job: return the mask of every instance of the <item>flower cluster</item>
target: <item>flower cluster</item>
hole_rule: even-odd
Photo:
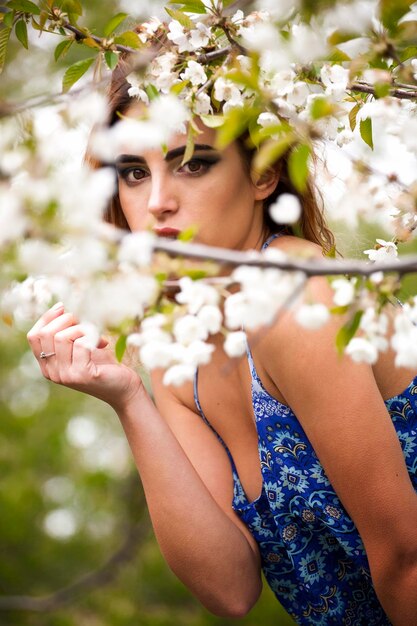
[[[20,120],[11,117],[0,121],[0,259],[3,264],[1,309],[4,320],[34,318],[52,301],[60,299],[86,323],[94,321],[99,331],[111,330],[139,349],[140,359],[147,368],[164,367],[166,383],[179,385],[193,377],[196,368],[208,362],[213,350],[210,337],[221,332],[225,335],[224,349],[231,356],[240,356],[246,349],[245,331],[273,322],[280,310],[292,305],[308,280],[306,273],[242,266],[233,271],[227,286],[192,279],[185,262],[177,262],[173,271],[170,259],[154,254],[154,239],[148,232],[122,235],[102,221],[103,211],[116,188],[113,167],[92,170],[81,164],[86,127],[96,126],[90,142],[91,153],[110,165],[122,148],[136,152],[167,145],[173,132],[187,133],[187,156],[199,131],[193,121],[197,116],[208,126],[216,129],[220,148],[243,134],[256,154],[254,163],[259,174],[285,155],[291,184],[296,193],[283,193],[270,208],[270,217],[279,224],[298,226],[302,213],[302,196],[311,172],[317,175],[330,216],[355,227],[362,220],[372,220],[385,229],[374,248],[364,250],[370,262],[396,261],[399,242],[410,239],[416,227],[417,106],[411,97],[398,98],[390,89],[417,91],[416,65],[389,12],[375,0],[358,0],[319,10],[312,19],[301,2],[258,0],[257,10],[247,15],[240,10],[231,15],[218,0],[196,0],[190,4],[200,12],[169,8],[170,22],[151,19],[130,32],[109,38],[102,50],[97,42],[97,53],[110,65],[119,61],[120,43],[138,40],[138,51],[127,76],[130,96],[143,104],[141,119],[124,119],[106,129],[106,100],[96,92],[32,112]],[[295,309],[298,322],[306,328],[317,329],[329,320],[331,312],[360,317],[358,338],[346,333],[347,352],[353,359],[374,363],[380,351],[387,349],[387,319],[383,313],[374,313],[397,291],[395,280],[389,284],[374,277],[366,283],[358,278],[338,278],[330,281],[334,294],[331,310],[322,303],[306,301]],[[392,343],[399,365],[417,365],[414,352],[416,302],[407,303],[396,321]],[[164,276],[180,275],[175,302],[164,295]],[[414,17],[404,9],[400,23],[413,34]],[[65,32],[65,17],[61,16],[59,24],[50,17],[49,30]],[[279,265],[287,259],[275,249],[264,254]],[[390,33],[394,53],[387,51],[384,30]],[[316,153],[323,158],[324,168],[311,157]],[[71,33],[78,28],[72,16]],[[148,55],[149,63],[143,68],[143,57]]]

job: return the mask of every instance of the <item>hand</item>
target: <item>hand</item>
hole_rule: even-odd
[[[122,364],[118,363],[106,340],[101,338],[96,348],[91,349],[86,340],[85,330],[72,313],[66,313],[63,304],[58,304],[47,311],[35,324],[26,337],[45,377],[54,382],[96,397],[108,403],[117,411],[122,410],[129,402],[142,388],[142,382],[139,376],[131,369]],[[49,355],[45,358],[40,358],[42,353]]]

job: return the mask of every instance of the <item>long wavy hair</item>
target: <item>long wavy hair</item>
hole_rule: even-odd
[[[320,193],[309,176],[305,190],[302,194],[292,184],[288,171],[287,155],[283,155],[279,160],[280,172],[279,182],[274,192],[264,200],[263,206],[265,230],[271,233],[284,232],[298,236],[320,245],[324,254],[334,250],[334,237],[325,220],[323,201]],[[109,111],[107,125],[110,127],[117,123],[120,114],[124,115],[135,101],[128,93],[130,86],[126,79],[131,70],[129,59],[125,57],[120,60],[118,65],[113,72],[108,94]],[[282,193],[289,193],[298,197],[302,207],[302,214],[296,227],[276,224],[272,219],[269,212],[269,208]],[[104,219],[114,225],[123,229],[130,230],[120,203],[118,193],[116,193],[105,211]],[[250,174],[252,162],[256,149],[248,146],[247,139],[243,136],[237,140],[244,164]],[[86,162],[93,168],[102,167],[101,163],[90,154],[87,149]]]

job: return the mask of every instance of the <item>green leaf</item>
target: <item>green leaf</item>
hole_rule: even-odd
[[[256,172],[262,173],[269,167],[278,161],[288,150],[294,141],[294,135],[290,133],[288,135],[282,138],[275,140],[272,139],[265,142],[261,147],[259,151],[254,158],[253,165]]]
[[[63,11],[69,14],[72,14],[77,16],[81,16],[83,13],[83,9],[81,3],[77,0],[60,0],[59,4],[59,8]]]
[[[336,346],[340,356],[350,341],[354,336],[359,327],[360,322],[363,314],[363,310],[358,310],[355,314],[352,319],[340,328],[336,336]]]
[[[183,270],[181,270],[181,276],[186,276],[190,278],[194,281],[200,280],[206,278],[207,274],[207,272],[203,270],[199,269],[194,269],[186,268]]]
[[[299,144],[290,153],[288,161],[288,171],[290,179],[296,190],[300,193],[304,193],[306,189],[309,171],[308,164],[311,153],[311,147],[307,144]]]
[[[188,242],[192,240],[195,237],[197,230],[195,226],[191,226],[181,231],[181,232],[178,237],[178,240],[184,242]]]
[[[24,19],[21,19],[16,22],[15,29],[15,33],[17,38],[23,46],[27,49],[28,49],[28,36],[27,27],[26,23]]]
[[[55,61],[58,61],[61,56],[65,56],[68,51],[73,43],[75,39],[67,39],[63,41],[62,41],[57,45],[55,49],[54,54]]]
[[[189,125],[187,135],[186,147],[181,164],[181,166],[182,166],[186,163],[192,158],[194,151],[194,131],[191,125]]]
[[[204,4],[201,0],[181,0],[178,2],[175,0],[170,0],[168,4],[182,5],[182,10],[187,12],[204,14],[208,12]]]
[[[373,151],[373,140],[372,125],[372,121],[370,117],[360,121],[360,133],[363,140]]]
[[[311,106],[310,111],[311,117],[315,120],[331,115],[334,111],[334,106],[325,96],[321,96],[314,99]]]
[[[14,20],[15,14],[15,13],[16,12],[12,11],[5,14],[4,13],[3,22],[4,26],[11,28],[12,28]]]
[[[349,121],[352,132],[355,130],[357,121],[357,116],[359,111],[361,107],[360,104],[355,104],[357,105],[353,106],[349,113]]]
[[[170,17],[174,20],[178,21],[184,28],[190,29],[194,29],[195,25],[191,18],[182,11],[178,9],[171,9],[165,6],[165,10]]]
[[[379,82],[374,85],[374,90],[375,96],[378,100],[378,98],[382,98],[386,96],[390,93],[391,86],[389,83],[385,82]]]
[[[208,128],[218,128],[223,125],[225,121],[225,117],[222,115],[209,115],[201,114],[199,117]]]
[[[10,38],[11,28],[5,27],[0,27],[0,74],[2,71],[5,63],[7,51],[7,46]]]
[[[259,85],[256,74],[255,72],[250,74],[236,69],[232,69],[226,76],[227,79],[237,84],[248,88],[255,91],[259,91]]]
[[[149,100],[151,101],[159,97],[161,95],[160,94],[156,87],[152,84],[148,84],[145,88],[145,91],[148,96]]]
[[[381,21],[386,28],[393,30],[397,29],[399,20],[409,11],[411,6],[415,0],[380,0],[379,6]]]
[[[109,21],[104,28],[103,32],[105,37],[109,37],[128,16],[128,14],[126,13],[120,12],[110,19]]]
[[[63,78],[63,91],[66,92],[85,74],[90,67],[94,61],[96,57],[92,57],[77,62],[70,66],[66,71]]]
[[[137,49],[141,48],[143,45],[137,33],[133,31],[126,31],[114,37],[114,43]]]
[[[119,362],[121,362],[125,353],[127,345],[127,337],[125,334],[121,334],[118,339],[115,346],[115,354],[118,361]]]
[[[41,10],[38,6],[29,0],[10,0],[6,8],[11,8],[20,11],[34,15],[40,15]]]
[[[105,60],[107,65],[112,72],[117,65],[119,60],[119,56],[117,53],[110,51],[106,51],[104,54]]]
[[[219,150],[223,149],[243,134],[248,127],[251,117],[255,115],[258,116],[258,113],[256,109],[252,109],[248,107],[237,107],[230,110],[224,117],[224,123],[218,129],[216,137],[216,145]]]

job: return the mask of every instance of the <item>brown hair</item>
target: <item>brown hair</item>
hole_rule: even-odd
[[[329,252],[334,248],[334,237],[327,225],[324,215],[322,198],[318,190],[309,177],[305,190],[302,194],[294,187],[289,176],[286,156],[280,158],[281,169],[279,182],[276,189],[264,202],[264,222],[266,230],[271,233],[282,231],[302,237],[321,246],[324,253]],[[133,101],[128,92],[130,86],[126,79],[131,69],[128,58],[123,58],[113,72],[108,96],[109,106],[108,126],[114,125],[119,119],[119,114],[125,114]],[[282,193],[289,193],[298,197],[303,208],[302,215],[296,227],[278,225],[272,219],[269,213],[269,208]],[[122,210],[117,192],[105,212],[104,219],[118,227],[130,230]],[[237,140],[244,161],[250,171],[251,163],[256,149],[248,148],[246,139],[242,137]],[[103,165],[87,152],[86,161],[91,167],[97,168]]]

